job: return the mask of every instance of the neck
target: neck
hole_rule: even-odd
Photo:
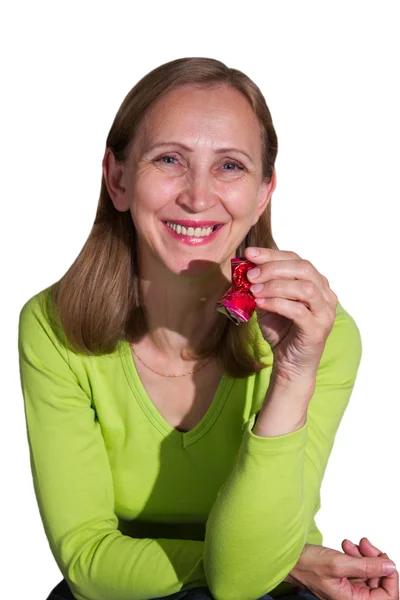
[[[222,271],[219,265],[208,268],[206,273],[192,275],[177,275],[165,269],[159,268],[145,270],[146,275],[139,278],[142,300],[145,308],[148,327],[148,341],[164,355],[174,359],[187,359],[187,352],[196,350],[215,327],[218,320],[221,316],[216,310],[216,304],[228,288],[230,284],[230,263],[228,269],[228,275]]]

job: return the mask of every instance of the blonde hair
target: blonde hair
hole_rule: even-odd
[[[101,354],[115,352],[117,340],[135,341],[147,332],[145,309],[141,301],[136,260],[136,235],[130,211],[122,212],[115,208],[108,192],[103,174],[95,221],[87,240],[75,261],[61,279],[50,287],[46,309],[52,308],[49,312],[61,325],[65,338],[73,350],[87,354]],[[248,100],[260,124],[262,152],[262,176],[271,181],[278,149],[277,138],[270,113],[262,93],[253,81],[243,73],[211,58],[191,57],[177,59],[157,67],[142,78],[129,92],[123,101],[114,119],[106,141],[106,147],[110,148],[117,161],[124,162],[145,114],[154,102],[167,92],[182,85],[191,84],[204,87],[225,84],[241,92]],[[234,377],[245,377],[265,367],[254,343],[251,322],[238,327],[218,312],[216,327],[201,348],[195,349],[198,359],[214,355],[226,373]],[[278,249],[271,232],[271,200],[266,209],[237,250],[237,256],[242,256],[246,245]]]

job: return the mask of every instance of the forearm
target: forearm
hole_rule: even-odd
[[[269,387],[262,407],[258,415],[253,431],[255,435],[263,437],[271,437],[283,435],[293,432],[304,426],[307,418],[307,411],[309,403],[314,393],[316,382],[315,378],[304,379],[300,382],[282,383],[275,383],[275,378],[273,373],[271,376],[271,383]]]
[[[304,381],[298,386],[279,386],[271,376],[268,391],[256,424],[250,430],[239,452],[235,466],[220,492],[208,519],[205,544],[205,571],[210,588],[217,599],[236,597],[244,575],[253,573],[254,579],[247,577],[248,598],[257,597],[273,589],[288,573],[288,564],[295,565],[304,544],[306,532],[304,497],[304,462],[307,431],[305,427],[307,408],[315,387],[315,381]],[[249,563],[244,562],[244,555]]]
[[[216,600],[233,600],[239,596],[244,600],[250,600],[259,597],[273,589],[280,583],[296,563],[303,547],[305,538],[304,500],[304,457],[307,440],[306,426],[285,436],[271,437],[258,437],[251,431],[254,423],[250,421],[247,425],[234,467],[220,490],[207,521],[205,543],[204,566],[208,584]]]
[[[68,541],[64,541],[61,547],[61,558],[54,553],[72,591],[77,600],[141,600],[162,597],[180,591],[183,585],[200,581],[199,585],[205,585],[204,571],[202,565],[203,541],[165,539],[135,539],[115,532],[87,545],[83,551],[76,551],[72,560]],[[74,537],[81,537],[78,532]]]

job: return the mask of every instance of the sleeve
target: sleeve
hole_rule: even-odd
[[[361,337],[355,320],[338,304],[335,323],[327,340],[317,375],[315,391],[309,404],[306,422],[300,429],[280,436],[272,437],[256,436],[252,431],[255,421],[255,414],[245,423],[243,439],[231,472],[220,489],[207,521],[204,552],[204,568],[209,587],[216,600],[253,600],[268,593],[281,583],[296,564],[307,540],[320,540],[321,536],[315,525],[314,516],[319,508],[320,487],[339,425],[350,398],[361,358]]]
[[[185,586],[193,587],[199,579],[205,584],[202,560],[204,541],[166,539],[136,539],[123,535],[117,528],[118,520],[114,510],[114,496],[112,475],[99,423],[89,398],[80,386],[68,363],[68,354],[43,316],[36,295],[22,307],[19,319],[18,342],[20,374],[23,396],[33,484],[43,525],[53,556],[76,598],[83,600],[143,600],[172,594]]]
[[[315,520],[315,516],[314,516],[306,538],[305,543],[310,544],[319,545],[323,545],[323,538],[322,534],[316,524]],[[318,500],[317,506],[315,511],[315,515],[319,511],[320,507],[320,500]]]

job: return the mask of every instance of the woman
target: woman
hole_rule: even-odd
[[[61,280],[30,299],[21,310],[19,330],[20,368],[35,490],[48,542],[64,578],[48,599],[111,600],[167,598],[238,600],[278,597],[329,598],[396,598],[398,571],[384,576],[385,556],[364,539],[354,548],[345,540],[342,553],[322,547],[322,537],[313,519],[320,506],[319,492],[334,438],[351,394],[361,356],[360,334],[354,320],[340,305],[325,276],[294,252],[279,250],[272,237],[270,200],[276,184],[277,137],[261,91],[246,75],[210,58],[189,58],[172,61],[153,70],[131,90],[120,107],[107,139],[100,199],[93,230],[79,256]],[[216,305],[231,284],[231,258],[244,256],[256,266],[246,274],[258,308],[248,322],[238,326],[216,310]]]

